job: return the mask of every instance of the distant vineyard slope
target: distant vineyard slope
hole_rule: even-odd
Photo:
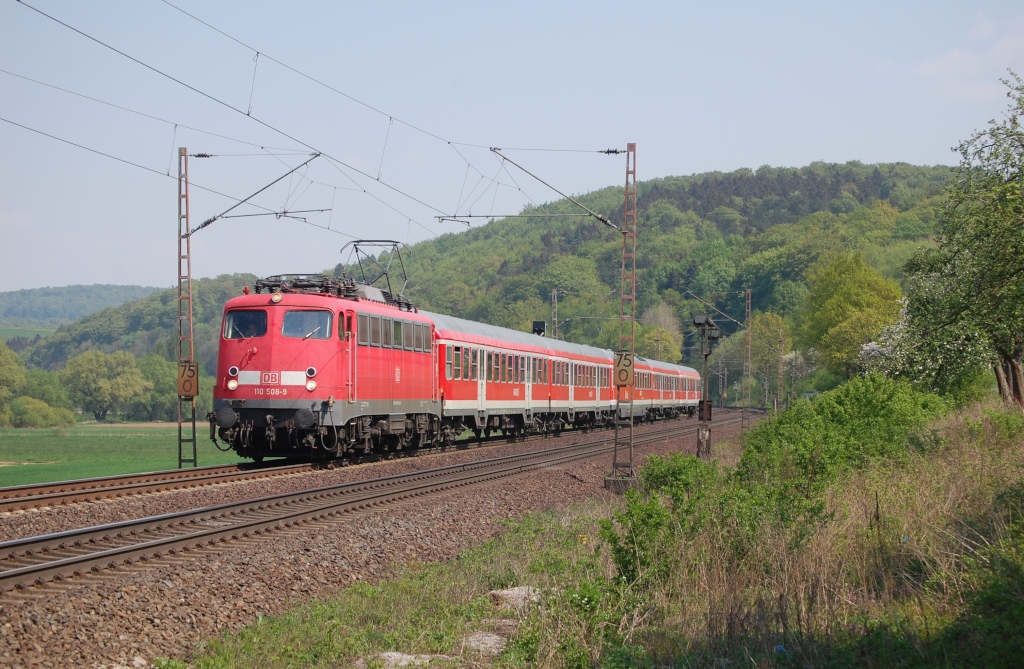
[[[0,327],[42,329],[54,329],[106,308],[141,299],[156,292],[161,288],[144,286],[95,284],[27,289],[0,293]]]

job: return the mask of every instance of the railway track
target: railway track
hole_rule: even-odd
[[[305,472],[321,467],[341,466],[344,461],[328,461],[320,463],[288,463],[285,459],[284,464],[266,463],[246,463],[113,476],[0,488],[0,513],[58,506],[87,501],[96,501],[171,490],[178,490],[224,483],[259,479]],[[471,439],[459,442],[454,446],[423,448],[380,455],[360,456],[351,459],[348,463],[357,464],[378,461],[384,457],[415,457],[454,449],[478,447],[483,444],[507,443],[508,437],[496,435],[489,438]],[[549,439],[552,435],[531,435],[526,441]]]
[[[491,483],[500,479],[610,453],[613,448],[613,439],[606,435],[599,439],[542,451],[490,459],[407,474],[343,484],[222,505],[0,543],[0,591],[22,590],[54,581],[77,578],[109,569],[150,561],[239,540],[287,531],[307,523],[341,518],[350,513],[448,493],[452,490]],[[641,445],[696,433],[696,424],[636,434],[634,444]],[[721,428],[741,421],[738,417],[716,423]]]
[[[93,501],[170,490],[189,488],[233,481],[258,479],[312,470],[314,465],[309,463],[280,465],[257,465],[250,463],[236,464],[134,474],[0,488],[0,512],[5,512],[63,505],[84,501]]]

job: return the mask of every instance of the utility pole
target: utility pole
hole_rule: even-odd
[[[721,401],[721,407],[725,409],[728,392],[728,383],[729,369],[727,364],[724,368],[724,376],[723,389]]]
[[[779,337],[779,353],[778,376],[778,384],[776,396],[776,412],[780,411],[782,407],[782,402],[784,390],[784,363],[783,359],[784,349],[784,329],[780,328]]]
[[[751,305],[752,297],[752,290],[749,288],[745,290],[745,353],[743,379],[744,387],[744,406],[741,416],[741,423],[744,430],[746,426],[746,415],[751,406],[751,392],[753,380],[752,359]]]
[[[634,379],[633,367],[635,347],[636,255],[637,227],[636,160],[636,143],[628,143],[624,200],[624,216],[621,230],[623,242],[621,260],[620,285],[620,314],[619,349],[616,356],[615,376],[616,414],[614,419],[615,431],[612,468],[611,476],[605,479],[605,487],[617,491],[623,491],[635,485],[635,473],[633,469],[634,427],[633,407]],[[624,417],[622,411],[628,400],[628,414]],[[626,455],[626,459],[621,459],[620,453]]]
[[[194,355],[193,322],[193,306],[191,280],[190,208],[189,203],[188,157],[186,147],[179,147],[178,178],[178,296],[177,300],[178,312],[178,464],[179,470],[186,464],[198,467],[196,429],[196,413],[195,398],[198,393],[198,367]],[[191,456],[186,455],[190,446]]]
[[[558,289],[556,287],[552,289],[552,319],[553,337],[556,341],[559,339],[558,330]]]

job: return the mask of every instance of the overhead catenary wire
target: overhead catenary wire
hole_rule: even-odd
[[[168,0],[160,0],[166,5],[239,45],[280,66],[377,114],[437,140],[453,145],[487,149],[488,145],[453,140],[402,119],[358,98],[269,55],[264,51],[253,46],[174,4]],[[622,153],[621,149],[611,149],[601,150],[516,147],[507,150],[579,153]]]
[[[691,296],[691,297],[707,307],[713,310],[727,319],[744,329],[746,329],[747,326],[723,312],[716,307],[703,300],[691,291],[687,290],[683,293]],[[784,355],[784,353],[775,348],[773,345],[752,334],[751,336],[767,348],[781,355]]]
[[[381,178],[377,178],[358,168],[308,143],[303,141],[283,130],[251,114],[251,110],[243,110],[209,93],[151,65],[87,33],[29,4],[23,0],[15,0],[20,4],[42,16],[119,55],[211,101],[228,109],[255,121],[264,127],[290,140],[324,156],[330,164],[344,173],[344,168],[358,175],[375,181],[391,191],[397,194],[439,214],[444,214],[442,210],[415,196],[385,181]],[[450,145],[469,146],[480,148],[488,148],[483,145],[464,142],[456,142],[445,138],[373,107],[302,72],[275,59],[270,58],[275,62],[299,75],[307,78],[363,105],[388,118],[414,129],[446,142]],[[221,34],[252,50],[256,54],[269,58],[265,53],[247,45],[224,32],[191,15],[170,3],[166,3],[173,8],[186,14]],[[405,214],[369,191],[353,180],[351,175],[346,174],[363,192],[387,207],[405,216]],[[515,181],[508,169],[502,163],[502,167],[516,185],[517,189],[536,206],[536,202]],[[424,226],[414,219],[407,217],[427,232],[436,236],[435,232]],[[615,228],[606,218],[594,213],[596,218]],[[455,149],[462,159],[476,171],[481,172]],[[620,150],[610,149],[597,153],[616,153]],[[562,193],[541,180],[545,184],[560,194]],[[569,197],[562,195],[577,204],[576,200]],[[516,150],[532,150],[524,147]],[[521,169],[520,165],[515,165]]]
[[[490,147],[480,144],[454,140],[402,119],[358,98],[271,56],[266,53],[174,4],[168,0],[160,0],[166,5],[254,53],[254,59],[262,57],[275,63],[289,71],[345,98],[352,102],[388,119],[388,127],[384,142],[384,149],[386,149],[392,126],[395,122],[451,146],[467,165],[480,172],[456,147],[460,146],[485,149]],[[609,155],[623,153],[623,149],[606,149],[602,150],[561,148],[516,147],[507,150],[522,151],[539,151],[569,153],[597,153]],[[383,150],[376,180],[381,181],[384,152]],[[532,204],[537,205],[526,192],[519,188]],[[254,69],[253,86],[255,82],[255,67]],[[250,113],[251,111],[251,94],[250,96]]]
[[[577,200],[562,192],[536,175],[527,170],[522,166],[503,155],[498,147],[491,147],[491,151],[499,156],[533,178],[584,210],[599,221],[621,233],[623,229],[615,225],[606,217],[595,212],[581,203]]]
[[[13,125],[34,133],[80,149],[163,177],[177,180],[176,176],[169,175],[156,169],[89,147],[0,116],[0,121]],[[192,181],[190,181],[189,186],[240,203],[244,200]],[[247,201],[246,205],[265,210],[269,214],[278,214],[275,210]],[[329,230],[337,234],[351,238],[356,237],[336,230]]]
[[[191,236],[196,232],[207,227],[217,220],[224,217],[228,213],[287,177],[306,166],[321,155],[316,154],[303,163],[261,188],[249,196],[241,200],[234,205],[218,215],[210,218],[188,232],[187,235]]]
[[[0,68],[0,73],[21,79],[35,84],[117,109],[163,123],[174,126],[174,136],[172,140],[172,149],[176,140],[176,132],[179,127],[203,134],[219,138],[260,149],[269,149],[277,151],[303,153],[308,154],[308,149],[293,149],[282,147],[271,147],[202,129],[166,119],[94,97],[32,78]]]
[[[366,172],[335,157],[309,144],[263,120],[245,111],[132,56],[92,36],[21,0],[15,0],[21,5],[114,52],[151,71],[180,85],[213,102],[250,119],[290,140],[322,155],[330,162],[344,167],[363,176],[373,180],[394,192],[440,214],[444,212],[438,208],[382,180],[377,180]]]

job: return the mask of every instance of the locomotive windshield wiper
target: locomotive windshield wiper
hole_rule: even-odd
[[[308,339],[321,329],[321,325],[315,328],[315,329],[304,336],[303,339],[304,340]]]
[[[252,337],[246,335],[241,331],[237,325],[233,324],[232,323],[232,327],[234,331],[238,333],[243,340],[243,341]]]

